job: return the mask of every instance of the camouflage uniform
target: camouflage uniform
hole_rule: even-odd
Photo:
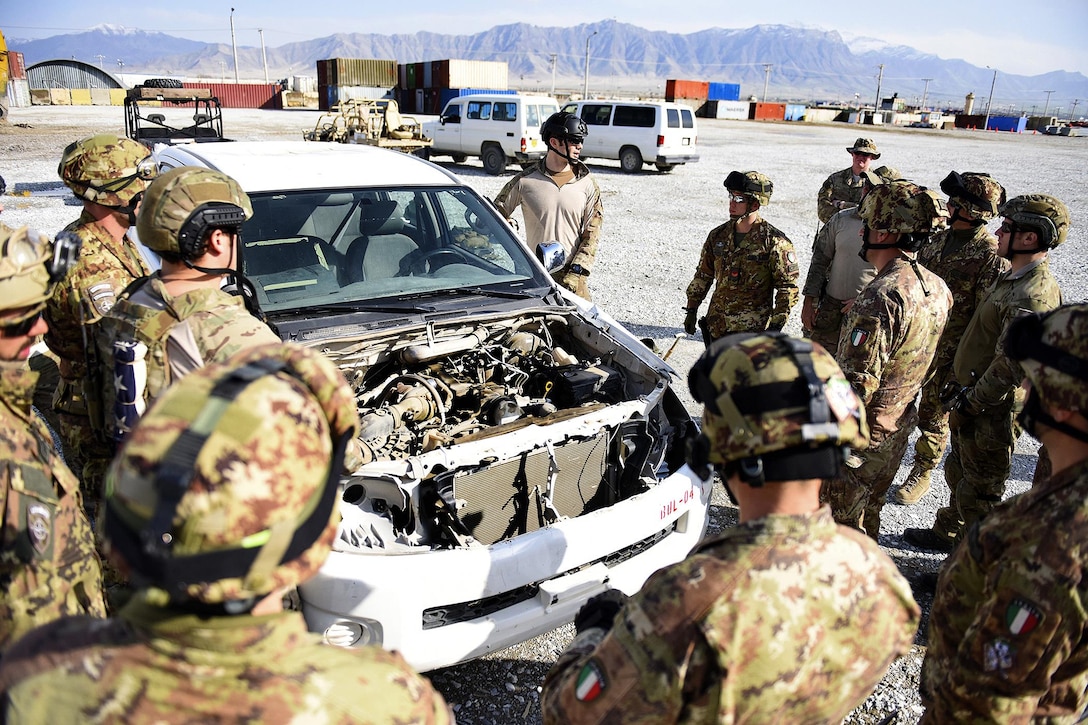
[[[495,205],[509,218],[521,204],[526,227],[526,240],[532,249],[547,241],[558,241],[568,254],[566,263],[551,274],[558,283],[587,300],[591,298],[588,288],[587,277],[592,273],[603,221],[603,207],[598,184],[584,163],[577,161],[569,163],[573,172],[566,182],[557,181],[562,175],[551,174],[546,168],[546,157],[533,166],[519,173],[506,184],[495,199]]]
[[[835,213],[820,230],[813,244],[811,261],[801,295],[819,300],[814,326],[808,336],[836,356],[844,314],[841,307],[848,301],[853,299],[875,277],[875,268],[860,257],[862,221],[854,207]]]
[[[841,210],[834,202],[844,202],[855,208],[860,202],[864,189],[864,180],[862,176],[854,176],[852,168],[848,167],[832,174],[824,181],[817,195],[818,216],[821,223],[827,223],[834,214]]]
[[[928,381],[922,390],[918,411],[920,436],[915,445],[915,464],[928,469],[934,469],[943,456],[948,436],[948,414],[943,410],[940,395],[945,385],[953,380],[952,363],[958,345],[976,308],[985,298],[991,286],[1002,272],[1008,269],[1008,262],[996,254],[997,240],[981,225],[970,230],[949,229],[939,233],[918,252],[918,261],[944,280],[952,293],[953,304],[930,369]]]
[[[866,698],[895,657],[909,650],[921,614],[903,577],[875,544],[853,531],[835,525],[826,506],[813,515],[768,516],[738,526],[697,548],[685,561],[655,573],[617,616],[611,632],[591,627],[580,634],[548,673],[541,696],[545,723],[590,722],[613,723],[672,722],[838,722]]]
[[[30,400],[37,377],[23,362],[0,362],[0,456],[2,472],[4,548],[0,556],[3,586],[0,602],[0,650],[7,648],[14,640],[36,626],[67,615],[87,614],[94,617],[105,617],[101,569],[89,523],[82,510],[78,482],[53,449],[51,435],[31,410]]]
[[[715,286],[705,317],[712,341],[730,333],[782,329],[799,297],[797,282],[799,271],[793,244],[781,231],[763,219],[757,219],[749,231],[742,235],[735,231],[736,222],[731,220],[711,231],[704,243],[694,277],[686,289],[687,309],[697,309],[705,297],[711,285]]]
[[[922,723],[1043,722],[1078,722],[1088,703],[1088,654],[1083,633],[1088,629],[1088,595],[1082,583],[1088,580],[1088,563],[1083,542],[1088,541],[1088,462],[1082,462],[1018,496],[997,506],[967,535],[967,545],[956,548],[942,569],[930,616],[929,645],[923,665],[920,690],[927,709]]]
[[[7,723],[100,722],[104,723],[287,722],[423,724],[443,725],[454,720],[442,697],[396,653],[374,647],[350,650],[323,644],[319,635],[309,633],[300,612],[286,612],[261,616],[206,617],[154,606],[136,599],[107,623],[75,617],[36,630],[5,657],[0,672],[0,688],[4,695],[4,716]]]
[[[953,364],[953,375],[960,386],[971,386],[964,402],[974,415],[961,415],[961,424],[951,430],[951,449],[945,464],[945,475],[951,492],[949,506],[939,509],[933,528],[937,534],[954,540],[1000,501],[1011,469],[1011,457],[1019,431],[1013,415],[1024,374],[1021,366],[998,350],[998,343],[1009,323],[1020,315],[1054,309],[1061,304],[1060,290],[1045,257],[1016,272],[1002,273],[977,308],[959,342]]]

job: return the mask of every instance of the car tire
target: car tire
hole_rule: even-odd
[[[183,88],[182,82],[176,79],[160,78],[149,78],[144,81],[142,85],[149,88],[161,88],[178,89]]]
[[[637,148],[631,147],[625,147],[620,151],[619,158],[621,168],[624,173],[636,173],[643,167],[643,159],[641,154]]]
[[[454,163],[464,163],[467,159],[467,154],[455,153],[450,155]]]
[[[505,155],[500,147],[493,145],[489,145],[482,150],[481,159],[485,171],[489,174],[495,176],[501,175],[506,170],[507,164],[507,160]]]
[[[656,166],[657,170],[662,173],[669,173],[675,168],[675,164],[658,163]]]
[[[413,152],[416,156],[429,161],[431,154],[431,148],[423,147],[418,149]]]

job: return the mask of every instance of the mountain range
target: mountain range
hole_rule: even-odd
[[[1005,74],[955,59],[946,59],[902,45],[890,45],[876,39],[845,37],[838,32],[786,25],[759,25],[743,29],[712,28],[688,34],[653,31],[612,20],[561,28],[519,24],[501,25],[472,35],[447,35],[429,32],[390,35],[346,33],[273,47],[237,47],[238,75],[241,80],[263,81],[266,70],[272,81],[292,75],[316,75],[316,60],[339,57],[392,59],[404,63],[451,58],[507,62],[511,87],[543,91],[558,90],[582,90],[588,42],[591,93],[663,94],[665,79],[692,79],[741,84],[742,98],[754,96],[773,101],[821,101],[872,104],[878,94],[917,103],[924,95],[929,106],[960,108],[967,93],[975,93],[976,107],[988,99],[993,84],[993,111],[1038,112],[1063,106],[1068,113],[1073,99],[1088,99],[1088,77],[1079,72],[1057,71],[1031,76]],[[23,52],[27,66],[48,59],[75,58],[117,73],[233,80],[234,54],[231,45],[201,42],[106,24],[83,32],[33,40],[8,39],[9,48]]]

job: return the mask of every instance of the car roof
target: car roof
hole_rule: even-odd
[[[513,99],[532,100],[546,100],[558,103],[554,97],[545,94],[507,93],[475,93],[473,94],[467,94],[451,98],[449,102],[465,100],[476,100],[480,99],[493,100]]]
[[[442,168],[410,154],[361,144],[345,144],[326,142],[287,141],[238,141],[230,142],[190,144],[156,147],[155,154],[157,161],[172,166],[202,166],[219,170],[235,179],[248,193],[292,189],[347,188],[401,186],[437,186],[464,185],[457,176]]]

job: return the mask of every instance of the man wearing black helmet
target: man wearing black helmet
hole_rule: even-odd
[[[684,330],[690,335],[696,332],[698,308],[713,284],[714,288],[706,314],[700,324],[706,345],[727,334],[742,332],[781,331],[799,297],[798,285],[799,269],[793,244],[783,232],[760,217],[760,209],[770,201],[774,186],[768,177],[756,171],[732,171],[724,182],[728,197],[729,221],[711,230],[704,242],[694,276],[686,290]]]
[[[588,282],[594,263],[602,225],[603,211],[599,187],[584,163],[579,160],[583,141],[588,132],[586,124],[573,113],[559,112],[549,117],[541,127],[541,135],[549,150],[540,162],[516,175],[498,194],[494,203],[509,218],[518,206],[522,206],[526,229],[526,240],[532,249],[547,241],[558,241],[567,253],[566,263],[553,273],[553,277],[564,287],[587,300],[591,299]]]
[[[1010,261],[1011,268],[1000,275],[974,313],[958,344],[953,362],[953,376],[959,391],[950,402],[951,444],[944,471],[950,491],[949,505],[939,509],[932,528],[907,528],[902,536],[907,543],[924,550],[951,552],[966,531],[1001,501],[1011,469],[1012,455],[1019,432],[1014,413],[1024,399],[1022,366],[1003,352],[999,344],[1011,322],[1022,315],[1054,309],[1061,304],[1061,292],[1047,262],[1048,252],[1065,241],[1070,223],[1069,211],[1062,201],[1045,194],[1026,194],[1006,201],[997,212],[1004,220],[998,231],[998,254]]]

